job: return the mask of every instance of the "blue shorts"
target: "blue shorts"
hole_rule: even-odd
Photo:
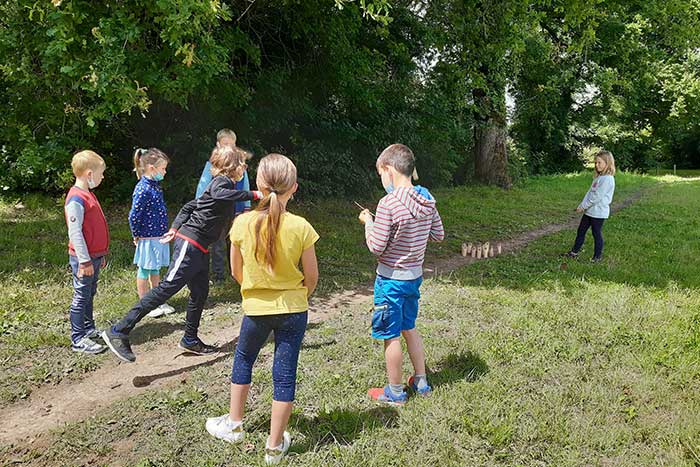
[[[374,309],[372,317],[372,337],[378,339],[390,339],[399,337],[402,331],[414,329],[418,311],[418,304],[420,296],[419,288],[422,283],[422,277],[411,280],[403,280],[389,279],[377,274],[374,289]]]

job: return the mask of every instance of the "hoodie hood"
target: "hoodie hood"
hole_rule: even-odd
[[[397,188],[388,196],[395,196],[400,203],[404,205],[414,218],[418,219],[426,217],[432,217],[435,210],[435,200],[427,189],[417,184],[414,188],[402,187]]]

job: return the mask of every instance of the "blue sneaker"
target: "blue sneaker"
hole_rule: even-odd
[[[407,384],[415,393],[421,396],[428,396],[432,393],[432,389],[429,385],[419,390],[415,383],[415,377],[411,376],[408,380]]]
[[[372,388],[368,390],[368,394],[370,398],[374,400],[392,405],[400,406],[404,405],[407,399],[407,393],[403,390],[399,396],[395,396],[388,385],[382,388]]]

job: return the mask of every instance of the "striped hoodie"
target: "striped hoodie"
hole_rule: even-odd
[[[440,241],[444,240],[444,229],[432,195],[423,186],[399,187],[381,199],[377,207],[375,220],[365,223],[365,233],[366,243],[370,251],[378,257],[377,274],[391,279],[412,280],[422,276],[422,267],[428,240]]]

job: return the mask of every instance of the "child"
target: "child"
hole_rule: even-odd
[[[588,228],[591,226],[594,240],[594,252],[591,262],[598,262],[602,260],[603,243],[602,229],[604,220],[608,218],[610,213],[610,205],[613,198],[615,187],[615,163],[612,153],[608,151],[600,151],[595,156],[595,164],[594,179],[591,186],[576,211],[584,213],[579,225],[574,245],[570,251],[563,256],[577,258],[583,245]]]
[[[291,443],[291,436],[285,430],[291,413],[295,392],[298,357],[307,322],[308,297],[313,293],[319,278],[314,244],[320,238],[311,225],[303,218],[286,211],[287,202],[296,190],[296,167],[287,157],[277,154],[269,154],[261,160],[257,174],[257,185],[265,196],[256,210],[239,216],[234,222],[230,236],[232,245],[231,268],[234,278],[241,286],[243,317],[231,375],[230,412],[219,417],[209,418],[205,427],[211,435],[229,442],[241,442],[245,434],[242,423],[246,399],[250,388],[252,367],[270,332],[274,333],[275,345],[273,369],[273,396],[270,434],[266,443],[265,460],[267,464],[276,464],[284,457]],[[303,274],[298,266],[301,260]]]
[[[182,207],[171,227],[161,241],[165,243],[175,240],[172,260],[165,278],[155,287],[148,291],[140,301],[131,309],[123,319],[102,333],[103,339],[118,358],[128,362],[136,361],[130,346],[129,334],[140,320],[147,314],[168,300],[186,285],[191,292],[186,312],[185,334],[178,346],[183,350],[200,355],[210,354],[216,351],[215,347],[202,343],[197,334],[202,311],[209,291],[208,272],[208,246],[221,235],[221,230],[228,221],[233,203],[237,201],[259,199],[262,195],[258,192],[247,192],[236,190],[234,182],[241,179],[246,166],[243,152],[227,146],[213,149],[211,158],[213,179],[200,199],[189,202]]]
[[[134,190],[132,197],[132,205],[129,215],[129,223],[136,249],[133,262],[138,266],[136,283],[139,299],[143,297],[151,288],[156,286],[160,280],[160,268],[166,266],[170,263],[170,249],[168,244],[159,241],[168,229],[168,220],[166,207],[160,182],[164,179],[169,161],[169,157],[157,148],[137,149],[134,154],[134,170],[139,181]],[[148,313],[148,317],[157,317],[174,312],[174,308],[165,303]]]
[[[212,244],[210,248],[211,265],[214,281],[220,283],[224,281],[227,275],[226,270],[227,266],[226,264],[228,255],[227,240],[225,237],[228,232],[229,228],[224,228],[222,232],[223,236]],[[199,180],[196,191],[196,199],[201,196],[212,179],[211,170],[211,164],[208,160],[205,165]],[[236,135],[231,129],[222,129],[217,134],[217,146],[236,146]],[[233,218],[242,213],[250,210],[250,201],[243,201],[235,203]],[[246,170],[241,181],[236,182],[236,189],[247,191],[250,189],[248,174]]]
[[[405,403],[407,396],[402,383],[402,350],[399,335],[404,337],[415,374],[408,380],[408,386],[421,395],[429,395],[431,390],[426,378],[424,349],[421,337],[414,325],[418,312],[419,288],[422,282],[422,267],[428,239],[439,241],[444,239],[443,225],[432,196],[424,187],[412,185],[411,177],[414,172],[415,160],[413,153],[406,145],[394,144],[385,149],[377,159],[376,166],[387,194],[379,201],[374,222],[368,209],[361,212],[359,218],[365,226],[366,243],[370,251],[379,257],[374,292],[374,309],[372,319],[372,337],[384,340],[386,366],[389,384],[382,388],[371,388],[367,394],[374,400],[396,405]]]
[[[109,232],[106,220],[98,200],[91,191],[101,183],[106,166],[103,158],[89,149],[77,153],[73,156],[71,165],[76,181],[67,194],[64,209],[68,229],[69,245],[69,261],[72,272],[74,293],[70,309],[72,351],[90,354],[97,354],[104,351],[105,347],[92,341],[99,336],[93,317],[93,300],[96,293],[100,269],[107,265],[105,260],[109,247]]]

